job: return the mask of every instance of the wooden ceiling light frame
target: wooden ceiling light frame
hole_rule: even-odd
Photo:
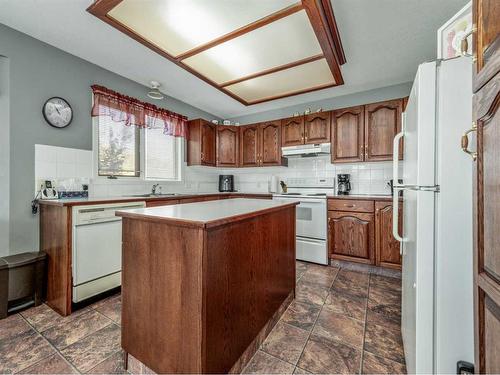
[[[339,65],[345,64],[346,60],[330,0],[303,0],[286,8],[280,10],[201,45],[195,47],[176,56],[171,55],[138,34],[133,30],[107,14],[123,0],[96,0],[87,10],[88,12],[174,63],[236,100],[247,106],[336,86],[344,84]],[[302,10],[305,10],[323,53],[275,67],[222,83],[217,83],[184,63],[183,60],[276,21],[291,15]],[[334,78],[335,82],[259,99],[250,101],[244,99],[225,88],[231,85],[319,60],[323,58],[326,60]]]

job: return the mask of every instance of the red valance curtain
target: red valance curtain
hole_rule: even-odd
[[[162,127],[164,134],[179,137],[187,137],[188,132],[187,117],[181,115],[125,95],[119,93],[98,85],[91,85],[94,97],[94,102],[91,113],[91,117],[102,116],[109,116],[114,122],[121,122],[125,125],[130,126],[137,126],[145,128],[158,128]]]

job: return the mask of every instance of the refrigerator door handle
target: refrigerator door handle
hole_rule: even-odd
[[[404,238],[400,236],[398,231],[399,215],[399,190],[402,187],[396,183],[399,181],[399,143],[400,139],[404,136],[404,121],[405,119],[403,114],[402,123],[403,121],[402,131],[395,136],[393,143],[393,181],[395,181],[393,193],[393,225],[392,229],[394,238],[400,242],[404,242]],[[400,255],[402,250],[400,245]]]
[[[393,144],[393,176],[394,186],[397,186],[399,179],[399,143],[400,139],[404,136],[404,127],[403,125],[403,130],[394,137]],[[404,121],[404,116],[403,119]]]
[[[399,235],[399,194],[398,190],[395,190],[392,199],[393,197],[393,214],[392,229],[393,235],[396,240],[401,243],[405,241],[405,239]],[[400,245],[400,254],[402,254],[402,248]]]

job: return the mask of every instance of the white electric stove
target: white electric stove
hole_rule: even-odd
[[[288,189],[286,193],[274,194],[272,199],[279,200],[292,200],[300,202],[296,209],[296,258],[300,260],[327,265],[328,261],[327,211],[327,194],[334,194],[334,178],[293,178],[286,181]]]

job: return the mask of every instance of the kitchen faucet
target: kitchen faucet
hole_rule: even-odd
[[[152,193],[151,191],[152,195],[162,194],[161,193],[161,187],[159,183],[152,185]],[[157,193],[157,188],[159,191],[159,193]]]

